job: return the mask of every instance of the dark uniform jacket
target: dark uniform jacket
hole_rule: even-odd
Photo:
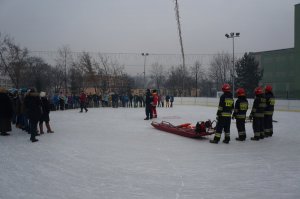
[[[234,102],[232,93],[228,92],[225,92],[225,93],[221,95],[219,103],[218,111],[217,112],[217,116],[227,117],[231,117],[232,111],[234,107]]]
[[[234,110],[233,117],[237,119],[246,119],[246,113],[248,109],[248,101],[245,96],[242,96],[238,97],[237,101],[236,101]]]
[[[257,95],[254,100],[252,110],[250,115],[253,117],[263,118],[264,116],[265,109],[266,105],[266,101],[264,95]]]
[[[267,115],[273,115],[275,102],[275,98],[272,92],[269,92],[265,94],[266,104],[265,110],[264,114]]]

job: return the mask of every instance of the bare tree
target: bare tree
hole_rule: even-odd
[[[28,51],[26,48],[22,49],[17,45],[14,42],[10,37],[6,35],[3,38],[0,32],[0,72],[5,75],[8,75],[11,80],[13,84],[16,88],[19,88],[22,77],[25,78],[22,74],[23,71],[26,66],[26,60],[28,57]]]
[[[126,74],[124,70],[124,66],[119,64],[119,63],[114,60],[112,60],[108,57],[101,54],[99,54],[100,63],[98,66],[98,74],[100,75],[101,79],[101,88],[102,92],[113,91],[120,92],[120,93],[124,92],[124,85],[126,88],[128,83],[129,85],[129,82]]]
[[[24,72],[24,76],[29,77],[30,75],[30,78],[26,78],[22,83],[23,86],[36,88],[39,91],[50,91],[51,89],[51,75],[52,70],[51,66],[46,63],[45,62],[42,58],[38,57],[31,57],[27,59],[27,66],[25,71]]]
[[[56,59],[56,67],[57,67],[59,71],[63,72],[63,79],[65,92],[67,93],[68,89],[68,85],[67,83],[68,77],[67,72],[71,65],[72,65],[73,61],[72,54],[70,48],[66,45],[64,46],[58,50],[58,55]]]
[[[83,75],[81,70],[77,67],[75,63],[71,65],[71,67],[68,72],[69,76],[70,87],[71,93],[75,94],[80,92],[80,91],[83,87]]]
[[[84,88],[91,87],[93,87],[96,93],[98,90],[99,86],[99,79],[96,70],[98,66],[98,63],[94,60],[92,58],[90,54],[86,52],[83,52],[79,57],[78,67],[83,71],[83,76]]]
[[[195,81],[195,85],[194,83],[196,90],[196,97],[197,97],[199,85],[199,82],[203,80],[204,78],[205,72],[203,68],[201,63],[198,61],[197,60],[193,66],[192,66],[190,70],[191,72],[192,77]]]
[[[176,96],[182,96],[186,95],[186,93],[184,85],[185,83],[187,86],[188,82],[189,84],[188,71],[181,65],[177,67],[171,67],[168,77],[165,84],[165,85],[169,91],[170,89],[172,93]],[[187,82],[184,81],[187,80]]]
[[[163,66],[158,64],[159,63],[154,63],[153,65],[152,63],[152,68],[150,72],[151,74],[151,78],[155,83],[157,89],[160,90],[160,88],[163,83],[165,79],[165,75],[164,73]]]
[[[227,53],[220,53],[216,55],[215,55],[211,61],[209,71],[209,76],[216,84],[217,88],[219,88],[222,84],[230,82],[231,66],[231,59],[229,54]]]

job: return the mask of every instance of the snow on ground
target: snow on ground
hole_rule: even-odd
[[[292,112],[276,112],[274,118],[279,123],[274,123],[274,136],[257,142],[249,140],[253,133],[251,124],[247,124],[247,142],[238,142],[233,139],[238,135],[233,121],[231,128],[231,143],[226,145],[221,142],[217,145],[208,143],[213,136],[201,140],[187,138],[156,130],[150,125],[151,121],[144,121],[144,108],[90,108],[87,113],[80,113],[76,110],[50,112],[51,124],[56,133],[41,135],[38,143],[30,143],[28,134],[14,128],[11,136],[0,138],[0,199],[51,199],[55,198],[64,199],[125,199],[139,198],[156,199],[161,198],[166,199],[233,198],[273,199],[286,198],[300,198],[300,113]],[[216,107],[186,106],[176,106],[172,108],[158,108],[159,117],[157,121],[165,120],[177,124],[189,122],[195,123],[200,120],[215,119]]]

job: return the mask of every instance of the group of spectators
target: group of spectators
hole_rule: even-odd
[[[101,95],[93,94],[86,94],[86,107],[111,107],[115,108],[122,107],[134,108],[141,107],[146,107],[146,95],[132,95],[131,93],[127,94],[122,94],[112,93],[110,94],[105,94]],[[61,92],[62,93],[57,93],[49,97],[50,100],[51,110],[58,110],[73,109],[81,107],[80,102],[80,95],[76,95],[72,94],[65,95]],[[157,107],[173,107],[174,98],[172,95],[158,95],[158,100]]]
[[[30,135],[30,139],[33,143],[37,141],[36,136],[44,133],[43,127],[43,123],[45,123],[47,129],[47,133],[53,133],[49,123],[50,119],[49,117],[50,109],[50,103],[46,96],[45,92],[36,93],[35,89],[24,89],[16,90],[13,92],[8,92],[5,88],[0,88],[0,136],[7,136],[11,134],[7,133],[12,130],[11,124],[15,124],[17,128],[19,128],[29,133]],[[37,130],[39,125],[39,131]]]
[[[147,107],[146,95],[136,95],[128,94],[120,95],[115,93],[99,95],[95,94],[90,94],[86,95],[83,90],[79,95],[64,95],[62,92],[46,96],[46,92],[36,92],[35,89],[10,89],[9,91],[3,88],[0,88],[0,136],[8,136],[10,131],[12,130],[12,124],[30,134],[30,140],[33,142],[39,141],[35,137],[44,133],[43,124],[44,122],[48,133],[53,133],[49,123],[50,121],[49,114],[51,111],[81,108],[80,112],[88,111],[87,107],[111,107],[115,108],[122,107],[134,108],[141,107]],[[155,92],[156,96],[155,107],[173,107],[174,97],[169,95],[159,95]],[[156,109],[150,109],[155,112],[153,114],[156,118]]]

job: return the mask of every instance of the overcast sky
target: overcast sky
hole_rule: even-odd
[[[180,53],[180,49],[174,7],[174,0],[0,0],[0,33],[9,35],[14,38],[16,43],[33,51],[55,51],[65,45],[69,45],[72,51],[79,51],[117,53],[138,53],[142,52],[157,53]],[[236,51],[241,53],[289,48],[294,47],[294,5],[300,3],[300,0],[178,0],[181,20],[184,50],[188,54],[207,54],[232,51],[232,40],[224,38],[225,33],[240,32],[242,37],[236,39],[235,45]]]

